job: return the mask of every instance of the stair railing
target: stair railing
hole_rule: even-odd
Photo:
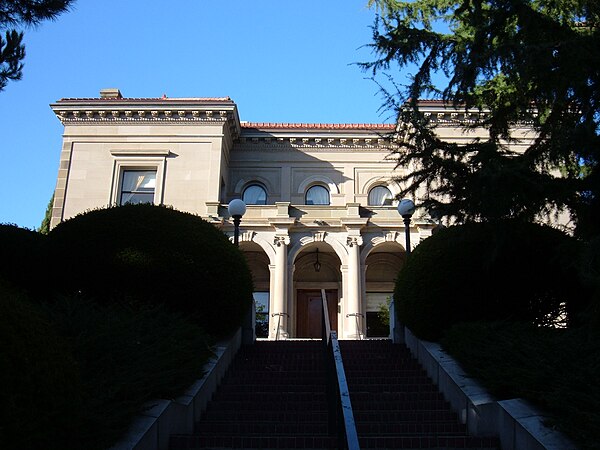
[[[364,339],[363,338],[363,333],[361,333],[360,322],[359,317],[362,318],[365,316],[361,313],[356,312],[358,313],[352,313],[346,314],[346,317],[350,317],[354,316],[355,318],[356,328],[357,338],[360,340]]]
[[[339,344],[336,331],[332,331],[329,318],[328,307],[325,290],[321,288],[322,308],[322,337],[325,350],[325,356],[327,364],[327,388],[329,404],[329,425],[331,433],[338,432],[338,449],[360,450],[350,397]]]
[[[288,314],[283,312],[279,312],[281,313],[272,313],[272,317],[278,316],[278,317],[275,340],[277,341],[279,340],[281,327],[280,328],[281,321],[281,317],[284,316],[288,316]]]

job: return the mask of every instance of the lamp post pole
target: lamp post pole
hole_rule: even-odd
[[[239,246],[239,227],[241,220],[241,216],[239,215],[235,215],[234,217],[233,215],[234,227],[234,244],[236,247]]]
[[[402,199],[398,204],[397,208],[398,212],[403,219],[405,231],[406,249],[406,257],[411,254],[410,233],[410,222],[415,210],[415,205],[413,201],[409,199]],[[405,342],[404,337],[404,327],[398,319],[396,298],[393,302],[394,308],[393,315],[390,310],[390,323],[393,323],[391,334],[394,343],[401,342]]]
[[[415,205],[413,201],[409,199],[402,199],[399,203],[397,208],[399,213],[403,219],[405,229],[406,251],[407,255],[411,254],[410,235],[410,226],[411,218],[414,213],[415,209]]]
[[[255,304],[253,300],[242,324],[242,342],[246,345],[252,345],[254,342],[256,337],[255,330],[256,323],[255,310]],[[244,201],[240,199],[233,199],[228,206],[228,211],[234,222],[234,245],[239,248],[239,230],[242,217],[246,211],[246,205]]]
[[[239,199],[234,199],[229,203],[228,208],[229,214],[232,216],[234,224],[234,245],[239,247],[239,228],[241,221],[242,217],[246,211],[246,203]]]
[[[410,235],[410,228],[411,216],[403,216],[403,220],[405,228],[405,232],[406,250],[407,254],[411,254]]]

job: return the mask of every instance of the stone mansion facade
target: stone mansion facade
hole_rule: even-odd
[[[257,300],[268,317],[268,338],[320,336],[320,288],[326,289],[333,325],[342,340],[377,335],[379,309],[393,293],[395,278],[406,258],[404,224],[396,209],[399,188],[391,179],[407,168],[397,168],[391,158],[388,137],[395,129],[393,124],[344,124],[250,123],[239,120],[237,104],[228,98],[124,98],[117,89],[104,89],[98,98],[67,98],[50,105],[64,126],[64,131],[51,226],[89,209],[130,202],[152,202],[199,215],[233,237],[233,223],[226,206],[232,199],[242,198],[248,206],[240,227],[240,247],[247,257],[253,276]],[[444,108],[441,103],[424,101],[424,110],[438,121],[440,133],[446,139],[465,140],[458,122],[468,119],[465,112]],[[414,246],[430,235],[436,224],[426,213],[417,209],[410,224],[410,239]]]

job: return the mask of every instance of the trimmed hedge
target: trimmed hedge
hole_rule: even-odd
[[[53,325],[44,315],[38,307],[30,302],[25,295],[0,280],[0,368],[0,443],[3,448],[18,449],[65,449],[76,448],[71,442],[71,436],[76,435],[82,427],[83,399],[83,387],[77,364],[70,351],[67,341],[59,335]]]
[[[142,204],[99,209],[81,214],[58,225],[48,235],[49,249],[54,269],[54,280],[60,280],[58,288],[68,295],[80,294],[103,301],[137,304],[164,304],[172,310],[184,313],[192,318],[212,335],[223,336],[239,327],[252,301],[252,278],[244,256],[221,231],[197,216],[161,206]]]
[[[62,297],[44,307],[45,314],[55,325],[59,333],[69,343],[80,372],[85,395],[85,410],[81,414],[81,426],[68,437],[72,448],[91,450],[103,450],[113,445],[121,439],[129,427],[133,418],[142,412],[149,402],[159,399],[171,399],[180,395],[196,380],[202,378],[204,365],[213,354],[210,348],[213,342],[200,327],[192,323],[180,314],[170,312],[161,306],[143,306],[135,308],[114,304],[101,305],[87,299]],[[61,450],[67,447],[57,445]]]
[[[43,292],[46,287],[46,261],[44,250],[46,236],[34,231],[11,224],[0,224],[0,276],[12,284],[30,293],[36,293]]]
[[[410,328],[415,335],[424,340],[438,340],[449,327],[457,323],[475,321],[516,320],[539,324],[547,323],[557,318],[564,310],[560,304],[566,304],[570,319],[575,321],[585,305],[587,294],[577,275],[575,264],[578,246],[576,241],[556,229],[540,225],[510,221],[497,223],[470,223],[443,229],[420,244],[412,253],[396,281],[395,295],[399,320]]]
[[[499,399],[524,398],[535,404],[545,412],[549,426],[555,427],[572,438],[579,449],[600,449],[600,413],[597,408],[600,403],[600,386],[597,381],[600,370],[600,340],[590,339],[587,330],[582,327],[571,329],[556,329],[532,326],[528,324],[504,322],[473,322],[456,325],[449,330],[442,340],[442,347],[457,360],[466,370]]]

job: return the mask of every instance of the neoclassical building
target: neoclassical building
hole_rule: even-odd
[[[241,121],[236,103],[229,98],[124,98],[117,89],[104,89],[98,98],[64,98],[50,105],[64,126],[64,131],[51,226],[89,209],[130,202],[153,202],[196,214],[233,236],[233,224],[226,205],[233,199],[242,198],[248,206],[240,226],[240,246],[247,257],[253,275],[257,302],[268,318],[268,338],[320,336],[320,289],[326,289],[332,322],[342,340],[380,334],[379,309],[392,294],[396,275],[402,267],[406,257],[404,224],[396,209],[399,187],[390,180],[407,168],[396,168],[390,157],[389,134],[395,130],[393,124],[252,123]],[[467,140],[459,124],[468,119],[468,113],[446,109],[438,102],[424,102],[425,113],[433,116],[444,139]],[[436,225],[426,213],[417,210],[409,226],[410,240],[414,246],[429,236]]]

